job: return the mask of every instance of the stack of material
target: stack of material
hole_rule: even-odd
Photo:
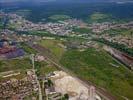
[[[90,96],[91,96],[92,99],[90,100],[95,100],[96,94],[94,90],[95,90],[93,87],[93,93],[89,93],[91,92],[90,88],[87,87],[77,79],[73,77],[62,71],[55,71],[54,74],[54,76],[51,76],[51,79],[55,86],[55,90],[58,92],[65,94],[66,93],[70,96],[70,100],[89,100]]]

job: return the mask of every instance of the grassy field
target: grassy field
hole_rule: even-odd
[[[33,49],[26,44],[25,43],[21,43],[20,45],[22,49],[23,48],[26,53],[31,54],[36,54],[37,52],[37,51]]]
[[[54,55],[56,59],[60,59],[63,54],[65,50],[62,46],[63,46],[62,41],[58,40],[50,40],[46,39],[48,40],[42,40],[38,43],[41,45],[46,48],[50,50],[50,52]]]
[[[32,67],[31,62],[30,64],[30,59],[28,58],[23,58],[21,59],[17,59],[5,60],[1,60],[0,63],[0,72],[2,72],[14,70],[22,70],[31,69]]]
[[[111,18],[111,16],[107,14],[105,14],[98,12],[94,12],[94,13],[90,15],[89,19],[93,22],[102,22],[106,21]]]
[[[30,31],[30,34],[34,35],[43,36],[51,34],[47,31],[45,30],[44,30],[40,31]]]
[[[20,74],[18,75],[13,76],[5,78],[2,78],[0,75],[0,80],[1,82],[7,80],[11,79],[12,78],[21,79],[25,77],[26,77],[26,71],[27,69],[31,69],[32,67],[32,66],[31,62],[29,58],[22,58],[18,59],[12,59],[4,60],[0,60],[0,73],[5,72],[6,72],[10,74],[12,73],[9,73],[11,71],[13,73],[17,73],[20,72]],[[29,53],[33,53],[34,51],[26,45],[23,44],[24,50]]]
[[[55,21],[61,21],[66,20],[72,18],[70,16],[66,15],[52,15],[54,16],[50,16],[49,19]]]
[[[9,80],[13,78],[14,80],[14,78],[17,79],[21,79],[26,77],[26,70],[21,71],[19,70],[17,71],[13,71],[12,73],[8,73],[4,75],[0,75],[0,82],[4,82]],[[20,74],[7,77],[2,77],[5,76],[10,75],[15,73],[19,72],[20,72]],[[1,73],[0,72],[0,74],[1,74]]]
[[[49,73],[57,70],[57,68],[53,65],[51,64],[47,64],[49,63],[42,61],[44,62],[35,62],[35,67],[36,65],[35,69],[36,67],[38,76],[44,76]]]
[[[93,82],[91,83],[95,83],[98,86],[102,87],[106,89],[115,96],[116,96],[117,100],[124,100],[123,97],[127,97],[130,100],[132,100],[133,98],[132,92],[130,91],[133,91],[133,82],[132,77],[133,79],[133,73],[132,73],[122,65],[118,63],[109,55],[104,51],[97,51],[97,50],[93,48],[90,48],[85,51],[81,52],[82,51],[73,50],[67,51],[62,58],[60,62],[61,62],[61,64],[67,68],[72,71],[76,74],[81,78]]]
[[[99,12],[96,12],[92,14],[91,17],[92,20],[99,20],[109,17],[107,15]]]

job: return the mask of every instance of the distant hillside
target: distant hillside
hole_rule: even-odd
[[[133,3],[127,3],[123,4],[115,3],[97,3],[93,4],[89,3],[83,3],[77,2],[79,3],[73,2],[74,3],[70,2],[65,3],[55,2],[36,3],[31,3],[24,2],[26,3],[21,3],[15,2],[17,3],[6,3],[6,5],[0,5],[4,11],[9,12],[17,12],[21,10],[21,11],[27,9],[25,10],[30,10],[30,12],[27,17],[26,15],[25,18],[27,19],[34,22],[41,22],[45,17],[45,21],[49,21],[49,17],[55,15],[65,15],[69,16],[73,18],[76,18],[81,19],[85,21],[90,22],[90,17],[92,21],[93,20],[96,19],[94,20],[107,21],[113,21],[111,20],[124,21],[133,20]],[[63,0],[64,2],[68,0]],[[73,0],[73,1],[77,1],[77,0]],[[78,0],[78,1],[82,1],[80,0]],[[22,13],[24,12],[19,12]],[[59,1],[61,0],[57,0]],[[101,1],[103,0],[99,0]],[[98,11],[98,15],[97,13]],[[8,9],[9,8],[11,9]],[[97,17],[98,16],[100,17]]]
[[[57,0],[55,1],[64,2],[133,2],[133,0]],[[40,0],[42,1],[44,0]]]

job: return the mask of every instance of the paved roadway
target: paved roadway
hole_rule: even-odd
[[[88,87],[89,87],[89,85],[95,86],[96,89],[96,93],[100,96],[106,100],[116,100],[116,98],[111,95],[111,94],[104,90],[100,88],[88,81],[86,81],[76,76],[74,73],[60,65],[56,62],[51,59],[46,55],[45,56],[44,51],[40,50],[39,49],[34,47],[32,43],[31,42],[26,44],[28,45],[32,48],[36,50],[38,52],[46,57],[47,57],[48,60],[55,65],[58,69],[63,71],[67,73],[72,76],[85,86]],[[36,46],[40,46],[38,45],[36,44]]]
[[[39,100],[42,100],[42,93],[40,83],[37,76],[35,72],[35,69],[33,69],[34,72],[36,76],[36,81],[38,85],[39,91]]]
[[[30,55],[30,58],[32,62],[32,67],[34,74],[36,78],[35,78],[38,85],[39,91],[39,100],[42,100],[42,93],[40,83],[38,79],[38,75],[37,77],[35,66],[34,61],[34,55]]]

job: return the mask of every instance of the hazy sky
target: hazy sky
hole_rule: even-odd
[[[120,1],[133,1],[133,0],[0,0],[0,2],[16,2],[20,1],[19,2],[26,1],[30,1],[34,2],[32,1],[37,2],[44,2],[57,1],[76,1],[74,2],[79,1],[84,1],[82,2],[86,1],[90,2],[88,1],[93,2],[91,1],[95,2],[93,1],[97,2],[102,1],[107,1],[105,2],[110,1],[117,1],[115,2]]]
[[[56,1],[54,0],[0,0],[0,2],[14,2],[21,1],[19,2],[24,1],[37,1],[35,2],[39,1],[37,2],[41,1],[45,1],[43,2],[48,1]]]

